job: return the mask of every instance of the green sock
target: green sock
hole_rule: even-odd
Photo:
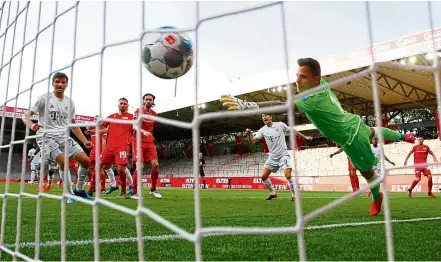
[[[378,184],[378,185],[374,187],[370,187],[371,197],[376,203],[380,198],[380,184]],[[378,177],[374,174],[370,179],[366,179],[366,180],[368,183],[369,184],[377,178]]]
[[[397,131],[382,127],[379,127],[379,129],[382,133],[383,135],[383,139],[386,140],[393,141],[400,140],[404,140],[404,135],[400,133]],[[376,134],[375,137],[378,137],[378,134]]]

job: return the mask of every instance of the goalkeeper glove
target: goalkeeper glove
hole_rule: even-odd
[[[228,95],[222,95],[220,100],[223,104],[223,106],[228,108],[228,110],[241,110],[250,109],[259,108],[258,104],[255,102],[250,102]]]

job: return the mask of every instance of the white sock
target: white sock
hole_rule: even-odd
[[[134,185],[133,184],[133,181],[132,176],[128,168],[126,166],[125,171],[129,185],[130,186]]]
[[[105,172],[109,178],[110,182],[110,186],[112,187],[116,187],[117,186],[116,183],[115,176],[113,171],[112,168],[108,168],[110,169],[105,170]]]
[[[53,176],[53,172],[51,175],[51,172],[49,172],[47,178],[48,176],[47,180],[48,178],[48,185],[51,185],[52,180]]]
[[[275,191],[273,187],[270,179],[268,177],[266,180],[262,180],[263,183],[267,188],[270,192],[271,195],[274,195],[275,193]]]
[[[76,190],[78,191],[82,190],[87,174],[89,170],[80,166],[78,170],[78,178],[76,186]]]
[[[69,194],[74,194],[73,191],[72,186],[71,175],[69,171],[68,170],[67,176],[67,180],[64,179],[64,175],[64,171],[60,169],[59,171],[60,177],[60,178],[62,177],[63,179],[61,180],[66,181]]]
[[[32,184],[34,181],[36,176],[36,172],[37,171],[33,170],[31,172],[31,178],[30,183]]]
[[[294,185],[295,187],[292,176],[290,179],[286,179],[288,180],[288,184],[291,192],[292,193],[292,197],[295,197],[295,192],[294,187],[295,189]]]

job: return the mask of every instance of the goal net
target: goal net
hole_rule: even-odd
[[[77,260],[93,249],[93,260],[101,260],[103,245],[113,245],[115,251],[120,243],[137,242],[137,247],[126,252],[136,252],[138,260],[157,259],[149,256],[149,248],[145,243],[151,241],[178,238],[192,243],[195,261],[203,260],[202,244],[204,237],[216,235],[242,234],[257,235],[290,234],[297,237],[298,260],[307,261],[304,232],[307,224],[318,216],[329,212],[370,189],[366,183],[355,193],[345,195],[310,212],[305,212],[298,180],[302,162],[295,155],[293,173],[295,184],[295,218],[290,226],[276,227],[204,226],[199,175],[199,155],[201,144],[200,124],[214,120],[256,116],[265,113],[287,113],[287,126],[296,127],[294,100],[304,98],[317,92],[368,77],[372,79],[370,90],[375,114],[375,126],[382,126],[381,88],[378,84],[378,68],[386,66],[393,69],[403,69],[433,74],[438,116],[441,114],[441,88],[439,46],[438,37],[434,34],[432,2],[425,3],[431,45],[424,51],[433,55],[429,65],[406,64],[376,56],[371,2],[357,4],[366,16],[366,29],[369,51],[363,58],[361,70],[300,93],[295,93],[293,86],[296,80],[293,58],[305,52],[291,49],[290,45],[297,46],[304,34],[315,34],[313,29],[306,29],[308,21],[297,23],[299,35],[290,36],[286,2],[273,2],[219,14],[200,14],[212,4],[221,11],[226,7],[220,3],[196,3],[189,5],[156,2],[150,3],[17,2],[1,2],[0,9],[0,84],[1,119],[0,146],[2,211],[0,241],[1,260]],[[41,95],[53,91],[51,80],[54,72],[65,72],[69,78],[66,95],[75,101],[76,120],[62,131],[65,145],[69,144],[70,129],[97,127],[103,122],[132,124],[140,128],[142,121],[105,119],[110,113],[117,111],[116,102],[121,96],[129,99],[131,112],[142,107],[142,95],[147,92],[156,93],[159,112],[167,112],[173,107],[193,107],[192,115],[178,120],[162,116],[156,117],[144,116],[139,119],[154,120],[158,123],[181,132],[191,133],[194,188],[194,225],[189,230],[182,227],[177,219],[167,217],[166,213],[155,212],[155,205],[146,200],[142,176],[137,176],[137,188],[141,198],[131,204],[111,199],[97,189],[92,201],[70,194],[67,182],[57,191],[44,193],[43,186],[49,166],[41,165],[38,185],[29,191],[28,177],[30,165],[29,151],[35,139],[41,139],[45,149],[48,134],[36,134],[24,125],[21,119]],[[278,72],[275,77],[284,81],[277,84],[286,87],[286,103],[252,110],[227,111],[221,108],[206,113],[200,104],[218,100],[224,94],[241,95],[247,87],[255,86],[253,90],[269,88],[267,79],[262,76],[244,86],[240,79],[228,80],[209,66],[203,58],[210,52],[218,62],[224,58],[229,64],[255,55],[282,61],[284,70]],[[177,25],[177,32],[188,33],[194,44],[195,62],[190,72],[176,82],[155,78],[146,71],[141,62],[141,41],[145,34],[164,31],[152,29],[165,26],[161,24],[148,25],[148,17],[161,17],[155,11],[160,4],[173,14],[164,13],[170,23],[180,23],[172,15],[188,11],[188,19]],[[279,20],[277,29],[261,27],[262,32],[279,30],[279,45],[267,55],[265,50],[270,42],[256,43],[256,39],[241,40],[240,44],[248,45],[226,54],[216,54],[216,41],[222,38],[222,30],[232,30],[241,22],[248,29],[254,26],[241,20],[241,15],[258,12],[262,19]],[[383,205],[385,232],[388,260],[395,260],[391,217],[386,174],[405,167],[397,163],[396,167],[381,170],[381,175],[370,186],[381,184],[384,197]],[[146,224],[157,223],[174,234],[153,236],[146,229]],[[219,27],[211,40],[203,38],[204,26],[227,21],[224,28]],[[272,61],[255,65],[257,69],[243,69],[249,74],[277,68]],[[66,153],[63,180],[75,179],[75,173],[69,179],[69,161]],[[385,163],[383,148],[384,137],[380,131],[378,137],[381,154],[380,162]],[[55,257],[41,251],[47,247],[60,248]],[[290,148],[296,148],[295,134],[291,127],[289,134]],[[102,238],[103,234],[109,235],[108,229],[115,233],[122,232],[122,238]],[[96,188],[100,189],[100,171],[94,172]],[[318,50],[322,44],[318,41],[306,43]],[[69,250],[69,246],[85,246],[90,249]],[[89,236],[82,240],[77,238],[84,230]],[[113,218],[120,224],[106,228]],[[75,205],[66,204],[68,199],[78,201]],[[230,67],[229,76],[234,75],[235,67]],[[347,64],[337,70],[347,70]],[[89,116],[98,115],[98,121]],[[47,157],[42,153],[42,163]],[[30,119],[36,123],[36,115]],[[55,234],[59,237],[47,239]],[[45,228],[49,222],[52,228]],[[239,32],[236,37],[245,35]],[[100,165],[98,157],[96,167]]]

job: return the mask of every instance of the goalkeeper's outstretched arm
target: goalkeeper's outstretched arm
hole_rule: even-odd
[[[240,110],[253,109],[257,108],[264,107],[279,105],[285,104],[287,102],[277,101],[271,101],[255,102],[251,102],[237,98],[233,96],[227,95],[222,95],[220,100],[223,104],[223,106],[228,108],[228,110]]]

